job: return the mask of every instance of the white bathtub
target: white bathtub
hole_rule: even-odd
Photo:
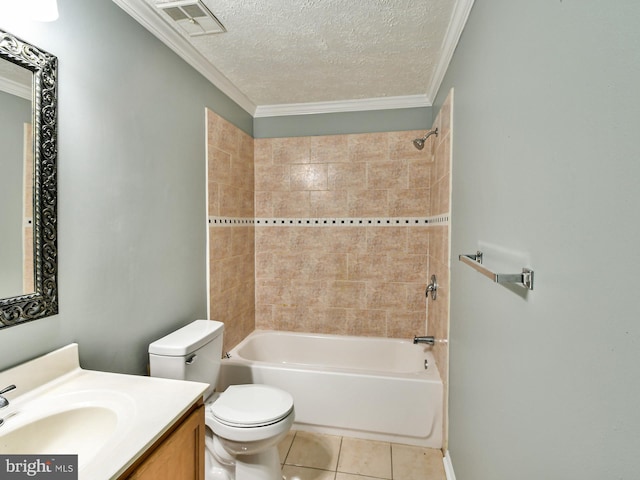
[[[443,385],[433,356],[427,347],[406,340],[256,330],[229,352],[231,358],[223,359],[217,388],[221,391],[233,384],[262,383],[280,387],[294,396],[296,422],[294,429],[437,448],[442,448]]]

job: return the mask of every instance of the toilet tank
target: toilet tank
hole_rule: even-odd
[[[222,352],[223,332],[224,326],[222,322],[207,320],[197,320],[155,341],[149,345],[150,376],[210,383],[210,387],[205,393],[205,398],[213,392],[219,374]]]

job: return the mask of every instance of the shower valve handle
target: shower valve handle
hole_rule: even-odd
[[[437,296],[437,288],[438,290],[437,278],[435,274],[431,276],[431,283],[428,284],[426,288],[425,294],[428,298],[430,292],[432,300],[436,300]]]

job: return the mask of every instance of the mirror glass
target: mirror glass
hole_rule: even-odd
[[[0,178],[7,180],[2,182],[2,202],[0,202],[0,223],[2,230],[0,237],[0,297],[12,297],[35,292],[33,281],[32,189],[33,161],[32,116],[32,72],[5,59],[0,59]]]
[[[57,157],[57,57],[0,29],[0,202],[0,328],[52,315],[58,312],[57,285],[57,219],[56,215],[57,187],[56,167]]]

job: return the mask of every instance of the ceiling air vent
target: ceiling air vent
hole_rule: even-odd
[[[222,24],[208,8],[200,0],[182,0],[166,3],[161,3],[154,5],[158,8],[176,25],[185,33],[190,36],[196,36],[226,32],[225,28]]]

